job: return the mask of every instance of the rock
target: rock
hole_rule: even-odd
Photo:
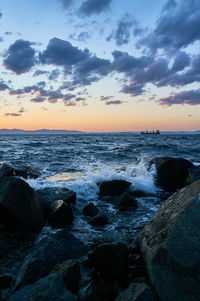
[[[41,174],[37,169],[30,165],[26,164],[8,164],[4,163],[0,165],[0,178],[7,176],[17,176],[25,178],[37,178],[42,175]]]
[[[12,281],[12,277],[9,275],[0,275],[0,290],[3,290],[9,288]]]
[[[4,236],[6,235],[0,234],[0,257],[5,256],[7,253],[9,249],[9,243],[7,237]]]
[[[65,202],[66,204],[70,205],[75,203],[76,199],[76,193],[72,191],[67,188],[53,187],[46,187],[46,188],[38,190],[37,192],[38,198],[42,200],[47,206],[50,210],[50,214],[51,213],[51,209],[55,206],[56,202],[61,200]]]
[[[189,169],[188,171],[188,175],[185,181],[185,185],[189,185],[198,180],[200,180],[200,166],[194,166],[194,167]]]
[[[110,244],[102,244],[92,251],[88,253],[88,257],[91,264],[97,271],[111,278],[112,279],[123,279],[127,273],[128,265],[128,250],[125,244],[121,243],[112,243]]]
[[[15,282],[13,286],[12,290],[14,290],[25,285],[33,283],[40,278],[46,276],[54,268],[56,264],[60,264],[67,260],[72,259],[80,258],[88,253],[88,249],[81,241],[77,239],[65,229],[64,230],[60,230],[53,234],[53,233],[46,238],[41,240],[24,259],[24,260],[20,268]]]
[[[106,181],[98,183],[99,189],[99,195],[102,196],[112,196],[119,195],[125,191],[131,184],[130,182],[123,180],[113,180],[109,181]]]
[[[66,286],[72,293],[76,294],[78,290],[80,278],[81,278],[80,267],[80,265],[78,261],[76,260],[69,260],[62,263],[63,264],[56,265],[54,269],[53,268],[52,273],[57,273],[62,276],[62,278]]]
[[[156,297],[149,286],[147,284],[143,283],[132,283],[125,291],[121,292],[119,296],[117,297],[115,301],[156,301],[157,299]]]
[[[200,180],[172,195],[166,202],[162,204],[153,218],[139,234],[138,239],[143,257],[145,261],[150,280],[155,290],[162,301],[180,300],[183,301],[195,301],[200,300],[200,287],[199,283],[200,275],[200,240],[199,236],[200,230]]]
[[[83,208],[83,214],[86,216],[94,217],[95,216],[98,214],[99,210],[91,201],[90,203]]]
[[[119,196],[115,196],[114,199],[115,206],[120,210],[122,211],[125,210],[131,210],[129,209],[136,210],[138,207],[138,203],[136,199],[128,192],[124,192]]]
[[[61,201],[56,201],[54,204],[54,209],[52,206],[52,213],[48,220],[49,225],[55,228],[64,228],[69,225],[71,225],[74,219],[71,207],[64,202],[65,201],[59,200]]]
[[[193,167],[194,167],[193,163],[185,159],[180,158],[166,157],[160,157],[153,159],[148,163],[148,167],[149,169],[153,166],[155,166],[156,170],[156,183],[162,188],[169,191],[174,191],[178,189],[183,188],[185,185],[185,181],[189,173],[189,169]]]
[[[5,225],[7,229],[11,229],[13,231],[17,230],[23,232],[39,233],[45,222],[45,209],[43,204],[36,196],[33,189],[27,183],[22,180],[18,178],[12,177],[5,177],[0,179],[0,223]]]
[[[77,300],[76,296],[71,293],[66,287],[60,275],[56,274],[51,274],[46,277],[42,278],[33,285],[29,285],[25,287],[18,291],[9,298],[8,301],[73,301]]]
[[[91,224],[93,226],[98,227],[102,227],[108,224],[109,222],[108,217],[106,215],[102,214],[98,215],[94,217],[89,220],[89,224]]]

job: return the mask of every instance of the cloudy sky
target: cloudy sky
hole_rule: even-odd
[[[198,0],[57,0],[0,0],[0,66],[1,70],[0,79],[0,128],[38,129],[42,128],[57,129],[69,129],[89,131],[125,131],[151,129],[172,130],[195,130],[200,128],[200,4]]]

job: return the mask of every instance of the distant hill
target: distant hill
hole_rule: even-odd
[[[45,129],[29,131],[17,129],[0,129],[0,134],[24,134],[39,135],[43,135],[60,134],[81,134],[85,132],[70,130],[49,130]]]

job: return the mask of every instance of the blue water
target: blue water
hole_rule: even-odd
[[[86,134],[64,135],[0,135],[0,162],[19,162],[31,164],[42,172],[42,176],[36,180],[28,180],[28,182],[35,190],[50,186],[54,186],[58,188],[66,187],[74,190],[77,194],[77,204],[75,210],[76,219],[74,223],[73,230],[80,237],[86,239],[91,240],[98,236],[106,235],[110,239],[122,238],[134,233],[135,229],[144,225],[154,214],[161,202],[158,197],[159,189],[154,183],[153,171],[149,172],[146,169],[146,163],[151,159],[158,156],[169,156],[186,158],[196,164],[200,164],[200,135],[167,135],[163,134],[155,136],[123,133],[125,134]],[[132,189],[139,189],[149,193],[148,197],[138,199],[139,207],[135,212],[120,212],[111,205],[98,199],[98,189],[97,182],[101,180],[117,179],[128,179],[132,184]],[[81,211],[83,207],[89,201],[93,201],[100,209],[104,213],[109,213],[110,223],[102,232],[92,228],[82,216]],[[43,234],[48,233],[49,228],[45,228]]]

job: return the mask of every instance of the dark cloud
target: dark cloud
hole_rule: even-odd
[[[0,42],[3,42],[4,40],[1,36],[0,38]]]
[[[56,69],[52,71],[51,72],[48,78],[50,80],[55,80],[59,77],[60,73],[60,70],[58,69]]]
[[[40,102],[44,102],[46,99],[42,97],[34,97],[36,98],[32,98],[31,101],[32,102],[36,102],[36,103]]]
[[[70,67],[75,64],[89,57],[89,51],[90,50],[86,49],[83,51],[73,46],[70,42],[62,40],[57,38],[54,38],[50,40],[48,45],[45,51],[41,52],[39,56],[41,63],[46,64],[54,64],[60,66],[62,66],[66,68],[66,70],[70,70],[67,68]]]
[[[62,4],[65,9],[66,9],[72,4],[73,0],[59,0]]]
[[[109,101],[115,96],[101,96],[100,99],[102,101]]]
[[[137,85],[131,84],[129,85],[125,85],[121,91],[122,92],[126,94],[130,94],[132,96],[137,96],[141,95],[145,92],[144,87],[144,85]]]
[[[72,94],[68,93],[70,94],[65,94],[64,96],[64,100],[67,101],[72,99],[76,97],[74,96],[76,95]]]
[[[86,99],[87,98],[80,97],[76,97],[76,101],[85,101]]]
[[[90,38],[90,36],[88,32],[82,32],[78,35],[77,39],[78,41],[83,42],[84,42]]]
[[[83,15],[89,16],[93,14],[99,14],[109,8],[110,4],[111,4],[112,0],[85,0],[82,4],[79,9],[80,13]]]
[[[0,20],[2,17],[2,13],[0,11]]]
[[[2,81],[0,81],[0,91],[3,91],[11,89],[9,87],[9,86]]]
[[[118,105],[124,103],[122,101],[118,100],[114,100],[112,101],[108,101],[104,104],[107,105]]]
[[[118,22],[116,31],[113,32],[107,39],[107,41],[111,41],[109,40],[113,39],[115,40],[117,45],[120,46],[126,44],[128,44],[130,39],[131,31],[132,25],[133,27],[133,23],[134,22],[130,21],[129,15],[126,14],[122,19]]]
[[[18,117],[19,117],[23,114],[17,113],[5,113],[4,116]]]
[[[7,35],[11,35],[13,33],[9,31],[7,31],[3,34]]]
[[[40,70],[36,70],[33,75],[35,77],[39,76],[50,73],[47,71]]]
[[[181,104],[181,105],[185,104],[192,105],[200,105],[200,89],[196,90],[183,91],[178,93],[174,93],[168,97],[158,99],[157,101],[160,105],[169,106],[176,104]]]
[[[156,52],[160,48],[164,49],[167,51],[176,51],[182,48],[186,47],[192,43],[200,39],[200,17],[199,0],[192,0],[188,1],[184,0],[180,0],[178,4],[176,1],[168,1],[164,8],[160,17],[157,22],[154,32],[143,39],[139,43],[139,45],[143,45],[149,47],[152,52]]]
[[[189,66],[190,62],[190,58],[189,55],[184,52],[179,52],[177,56],[175,58],[174,63],[172,69],[172,70],[176,72],[179,71],[181,71],[186,68],[185,67]]]
[[[35,65],[36,59],[35,57],[36,51],[31,47],[32,43],[28,41],[23,40],[19,39],[21,40],[17,40],[12,44],[10,46],[6,54],[6,58],[4,60],[4,64],[6,68],[16,73],[17,74],[21,74],[27,72]]]
[[[75,102],[66,100],[64,101],[62,102],[64,102],[64,106],[76,106],[77,104]]]

